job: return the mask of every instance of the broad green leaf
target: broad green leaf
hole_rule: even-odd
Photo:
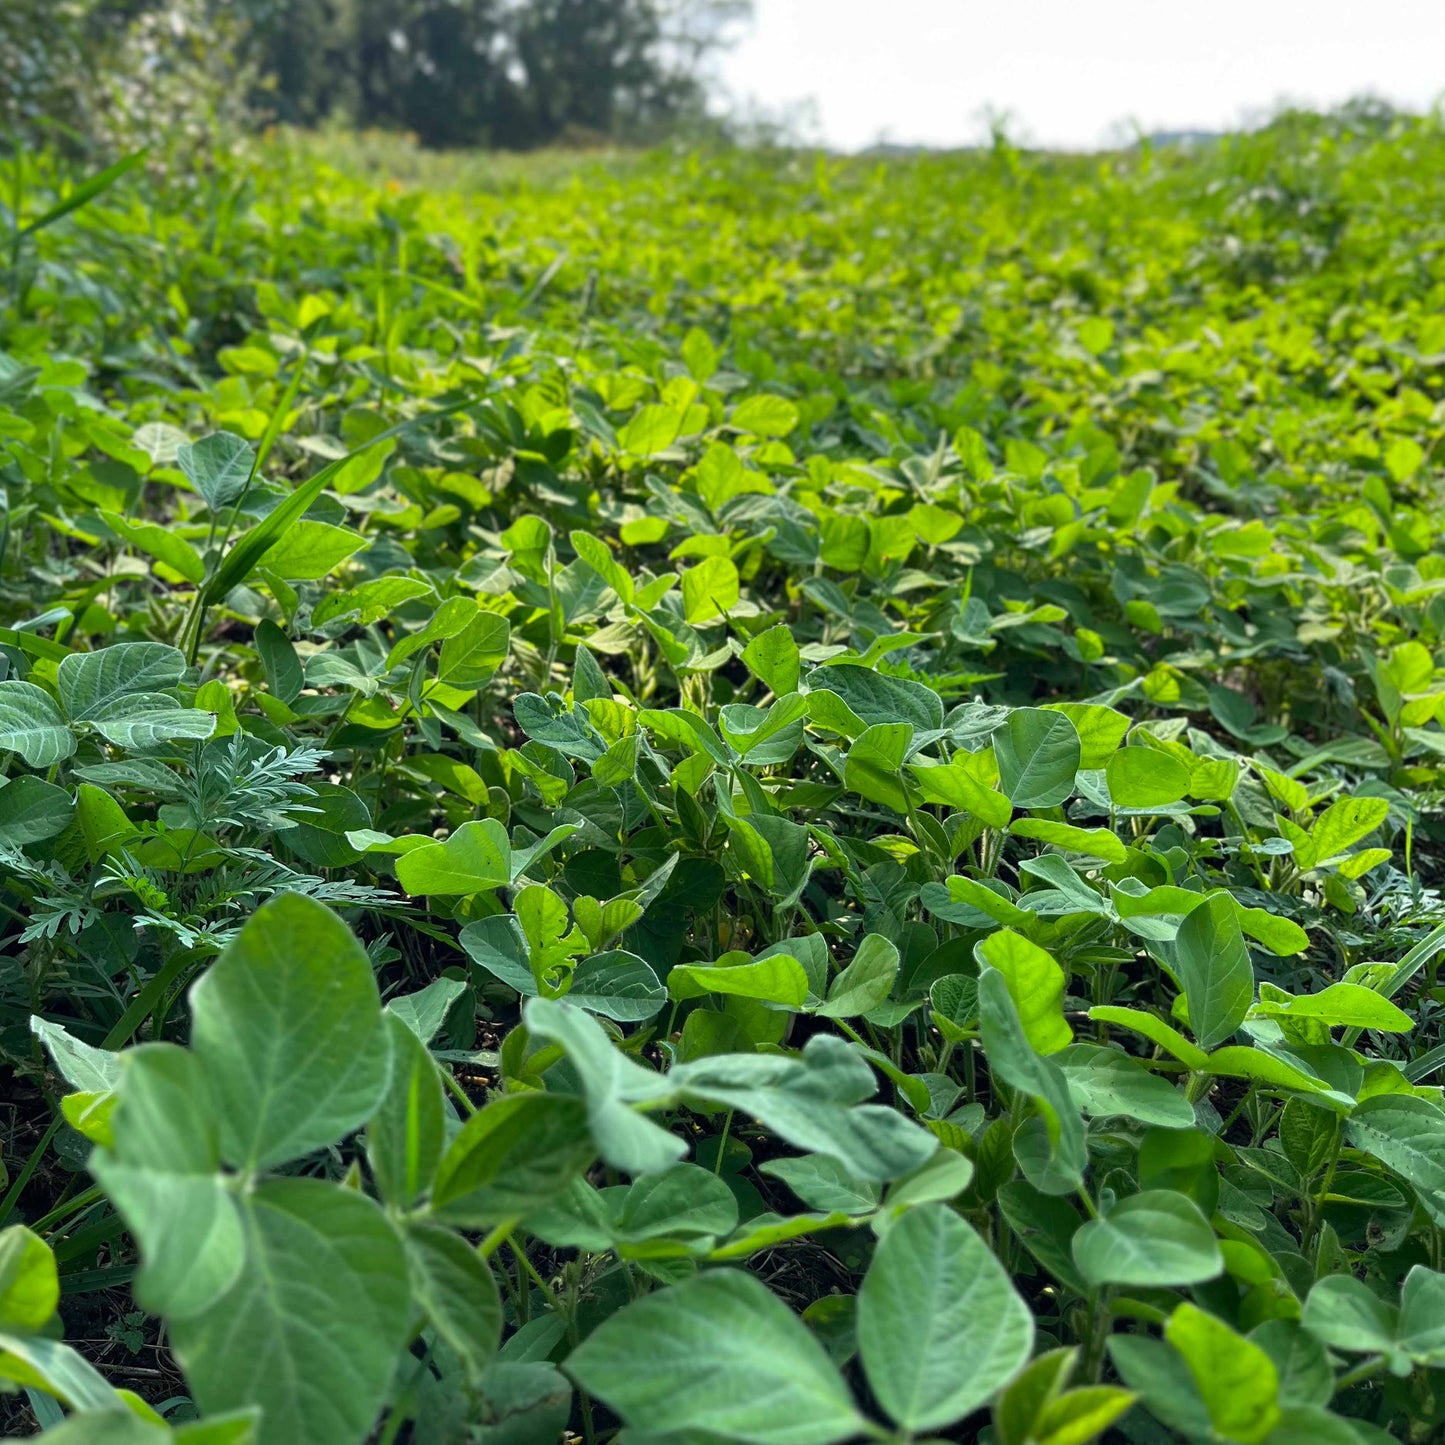
[[[1114,833],[1102,828],[1084,829],[1067,824],[1036,818],[1020,818],[1009,825],[1009,831],[1015,836],[1031,838],[1067,851],[1079,853],[1113,863],[1123,863],[1127,857],[1127,848]]]
[[[1015,807],[1028,808],[1055,807],[1071,795],[1082,754],[1080,740],[1072,722],[1061,713],[1035,708],[1018,708],[1010,712],[1003,727],[993,734],[993,747],[998,764],[1001,789]]]
[[[780,623],[758,634],[749,641],[742,653],[743,663],[779,698],[797,691],[800,675],[799,650],[791,631]]]
[[[730,424],[741,431],[769,437],[779,437],[789,434],[798,424],[800,416],[797,406],[786,398],[770,394],[758,394],[745,399],[732,411]]]
[[[847,788],[869,801],[881,804],[900,814],[908,811],[909,803],[903,779],[903,766],[913,735],[912,727],[907,723],[870,724],[849,748],[844,769],[844,783]]]
[[[173,698],[157,693],[132,693],[116,698],[91,712],[86,720],[109,741],[131,750],[145,750],[169,742],[183,740],[205,740],[215,732],[217,724],[216,715],[200,709],[182,707]]]
[[[1413,1187],[1428,1214],[1439,1225],[1445,1225],[1445,1113],[1437,1103],[1414,1095],[1386,1094],[1364,1099],[1347,1119],[1344,1127],[1350,1144],[1379,1160]]]
[[[1184,765],[1160,749],[1139,745],[1133,745],[1117,750],[1108,760],[1105,771],[1110,797],[1116,806],[1135,809],[1147,809],[1168,806],[1184,798],[1189,790],[1190,775]]]
[[[567,1372],[586,1392],[605,1403],[631,1429],[648,1435],[699,1430],[747,1445],[827,1445],[852,1438],[864,1423],[839,1372],[807,1327],[753,1276],[721,1268],[633,1302],[606,1320],[564,1361]]]
[[[478,611],[462,630],[445,639],[442,644],[437,675],[441,682],[470,691],[483,687],[493,676],[506,658],[510,639],[510,626],[506,620],[492,612]]]
[[[743,997],[777,1004],[793,1009],[801,1009],[808,993],[808,980],[806,972],[798,961],[785,955],[774,955],[765,959],[724,966],[680,965],[670,970],[667,983],[669,994],[677,1001],[700,997],[710,993]]]
[[[407,1221],[402,1232],[412,1296],[425,1312],[429,1324],[456,1354],[471,1380],[478,1379],[497,1351],[503,1323],[502,1305],[493,1272],[476,1248],[448,1229],[417,1219]]]
[[[397,876],[404,889],[413,896],[464,895],[501,887],[509,883],[512,876],[510,841],[502,824],[491,818],[463,823],[445,841],[413,849],[398,858],[396,864]]]
[[[0,749],[18,753],[31,768],[48,768],[70,756],[76,749],[75,739],[51,696],[32,683],[11,680],[0,682]]]
[[[92,652],[70,654],[58,665],[57,686],[60,700],[70,721],[86,721],[109,714],[121,700],[135,694],[158,694],[177,686],[185,670],[185,659],[178,649],[158,643],[134,642],[117,644]],[[167,705],[175,707],[174,699],[166,698]]]
[[[1071,1098],[1065,1076],[1054,1061],[1039,1054],[1031,1047],[1004,977],[995,968],[985,967],[979,977],[980,1027],[989,1067],[1009,1086],[1023,1091],[1036,1101],[1046,1127],[1051,1154],[1051,1172],[1032,1176],[1031,1182],[1048,1194],[1070,1192],[1081,1184],[1086,1158],[1083,1124]]]
[[[257,458],[255,451],[248,442],[233,433],[222,431],[207,435],[194,443],[183,443],[176,448],[175,462],[213,512],[228,506],[238,499],[252,477]]]
[[[1301,866],[1315,866],[1334,858],[1375,830],[1388,816],[1389,804],[1384,798],[1348,797],[1331,804],[1318,818],[1310,831],[1310,851],[1308,861]]]
[[[693,624],[705,623],[736,608],[740,596],[740,585],[737,567],[730,559],[711,556],[683,573],[681,587],[686,620]]]
[[[1075,1103],[1090,1117],[1126,1117],[1164,1128],[1190,1128],[1195,1121],[1192,1105],[1167,1077],[1150,1072],[1142,1063],[1119,1050],[1081,1043],[1072,1045],[1057,1056]]]
[[[1187,1302],[1176,1307],[1165,1329],[1165,1339],[1182,1355],[1216,1432],[1224,1438],[1251,1445],[1264,1441],[1279,1418],[1278,1375],[1272,1360],[1261,1348],[1236,1333],[1216,1317]]]
[[[942,701],[930,687],[908,679],[889,676],[852,662],[813,669],[806,677],[806,686],[812,692],[833,693],[864,726],[904,722],[912,726],[916,734],[942,728],[944,714]]]
[[[1027,1362],[1035,1335],[1032,1315],[986,1242],[946,1204],[934,1203],[911,1208],[890,1226],[879,1244],[858,1296],[858,1338],[864,1367],[872,1392],[896,1424],[911,1432],[932,1431],[948,1426],[983,1406]]]
[[[1148,1287],[1184,1286],[1215,1278],[1223,1272],[1224,1262],[1211,1226],[1192,1199],[1168,1190],[1150,1190],[1122,1199],[1102,1217],[1086,1222],[1073,1239],[1073,1256],[1081,1272],[1091,1284]]]
[[[348,928],[324,906],[298,894],[283,894],[262,906],[212,967],[192,988],[193,1048],[203,1066],[218,1110],[222,1158],[240,1168],[272,1167],[335,1142],[364,1123],[382,1099],[390,1075],[391,1051],[370,959]]]
[[[158,561],[186,580],[196,584],[203,581],[205,570],[204,561],[191,544],[173,531],[154,523],[132,521],[115,512],[102,510],[99,515],[109,529],[125,543]]]
[[[246,1266],[231,1289],[202,1314],[170,1322],[172,1340],[197,1404],[207,1413],[260,1405],[262,1412],[261,1438],[270,1445],[312,1445],[317,1440],[360,1445],[373,1426],[409,1331],[409,1287],[406,1259],[396,1231],[378,1207],[361,1194],[316,1179],[273,1179],[257,1185],[239,1203],[246,1231]]]
[[[0,788],[0,844],[18,847],[52,838],[65,831],[75,810],[71,795],[64,789],[29,775],[20,775]]]
[[[1372,989],[1346,982],[1330,984],[1318,993],[1294,997],[1283,1000],[1262,998],[1255,1008],[1256,1013],[1271,1017],[1316,1019],[1330,1027],[1349,1027],[1366,1028],[1389,1032],[1405,1032],[1414,1027],[1414,1020],[1396,1005]],[[0,791],[0,806],[5,795]]]
[[[1320,1342],[1332,1349],[1359,1353],[1376,1352],[1391,1356],[1399,1347],[1400,1311],[1397,1305],[1382,1298],[1365,1284],[1351,1275],[1333,1275],[1317,1281],[1309,1291],[1302,1316],[1303,1327]]]
[[[118,1106],[112,1120],[112,1148],[94,1151],[89,1166],[126,1219],[141,1248],[142,1266],[136,1285],[136,1299],[153,1312],[180,1319],[206,1309],[233,1284],[243,1265],[244,1242],[241,1217],[219,1169],[218,1126],[207,1077],[196,1055],[169,1044],[149,1044],[125,1053]]]
[[[1062,1004],[1066,980],[1063,970],[1049,953],[1006,927],[975,944],[975,955],[980,965],[996,969],[1007,986],[1029,1045],[1038,1054],[1053,1054],[1073,1042],[1073,1033],[1063,1015]]]
[[[1210,1049],[1230,1038],[1247,1016],[1254,994],[1254,974],[1233,899],[1224,890],[1217,890],[1185,917],[1174,940],[1164,951],[1188,1003],[1190,1029],[1203,1048]]]
[[[899,968],[898,949],[880,934],[866,934],[860,943],[852,961],[834,978],[829,988],[826,1002],[817,1009],[817,1014],[832,1018],[848,1018],[867,1013],[881,1004],[890,996]]]
[[[486,1228],[545,1206],[587,1168],[596,1155],[583,1102],[573,1097],[538,1093],[500,1095],[471,1117],[449,1145],[440,1162],[431,1198],[436,1218],[471,1228]]]
[[[1060,712],[1072,722],[1080,739],[1081,747],[1080,769],[1102,769],[1122,743],[1131,725],[1131,718],[1112,708],[1095,704],[1064,702],[1043,704],[1044,710]]]
[[[58,1308],[60,1293],[56,1261],[50,1249],[41,1238],[23,1225],[17,1224],[0,1231],[0,1333],[26,1335],[40,1333]]]
[[[351,529],[313,520],[301,520],[292,524],[265,553],[265,564],[267,571],[286,580],[314,580],[326,577],[343,562],[366,545],[366,538]]]
[[[446,1143],[446,1108],[441,1077],[423,1041],[402,1018],[388,1011],[387,1026],[391,1041],[392,1065],[388,1088],[366,1127],[367,1156],[382,1199],[401,1209],[411,1208],[430,1188]]]

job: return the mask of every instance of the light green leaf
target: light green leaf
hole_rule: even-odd
[[[1187,1302],[1176,1307],[1165,1329],[1165,1339],[1181,1354],[1218,1435],[1244,1445],[1260,1445],[1278,1420],[1278,1376],[1273,1361],[1261,1348],[1237,1334],[1216,1317]]]
[[[194,1049],[205,1070],[218,1111],[222,1157],[239,1168],[272,1167],[331,1144],[364,1123],[382,1099],[390,1074],[390,1046],[370,959],[345,924],[321,904],[297,894],[283,894],[264,904],[191,991]]]
[[[1228,1039],[1245,1019],[1254,997],[1254,973],[1234,902],[1225,890],[1215,890],[1184,919],[1172,944],[1160,946],[1183,990],[1188,1006],[1190,1028],[1202,1047],[1209,1050]]]
[[[899,954],[894,944],[880,934],[866,934],[860,943],[852,961],[833,980],[828,991],[827,1001],[815,1011],[822,1016],[833,1018],[850,1018],[868,1012],[888,999],[899,971]]]
[[[1062,1006],[1066,980],[1063,970],[1049,953],[1006,927],[975,944],[975,955],[980,964],[996,969],[1007,985],[1027,1040],[1034,1051],[1040,1054],[1053,1054],[1073,1042],[1073,1033],[1063,1015]]]
[[[42,1331],[57,1309],[60,1295],[57,1265],[51,1250],[40,1237],[22,1225],[17,1224],[0,1231],[0,1333],[26,1335]]]
[[[854,1437],[864,1423],[839,1372],[807,1327],[753,1276],[719,1268],[629,1304],[606,1320],[565,1361],[566,1372],[588,1393],[606,1404],[631,1429],[647,1435],[700,1430],[745,1445],[828,1445]]]
[[[246,1265],[233,1287],[201,1315],[170,1322],[174,1347],[198,1405],[206,1414],[259,1404],[263,1413],[262,1438],[270,1445],[360,1445],[373,1427],[409,1333],[410,1295],[406,1259],[396,1232],[380,1209],[361,1193],[313,1179],[273,1179],[255,1186],[239,1203],[246,1229]]]
[[[891,1225],[880,1242],[858,1295],[857,1333],[864,1367],[872,1392],[896,1424],[913,1433],[942,1429],[981,1408],[1028,1360],[1035,1332],[1032,1315],[988,1245],[950,1206],[935,1202],[910,1209]]]
[[[18,753],[31,768],[48,768],[70,756],[76,749],[75,739],[51,696],[35,685],[24,681],[10,680],[0,682],[0,748]]]
[[[1017,808],[1045,808],[1058,805],[1072,793],[1082,754],[1080,738],[1071,721],[1061,713],[1037,708],[1012,709],[1002,728],[993,734],[993,747],[998,764],[1001,790]]]
[[[488,818],[464,823],[444,841],[414,849],[396,859],[397,878],[407,892],[415,896],[464,895],[504,886],[512,880],[510,841],[502,824],[494,819]]]
[[[1105,1216],[1087,1221],[1073,1238],[1073,1255],[1079,1270],[1091,1284],[1160,1287],[1192,1285],[1217,1277],[1224,1271],[1223,1257],[1209,1223],[1191,1198],[1170,1190],[1150,1190],[1121,1199]]]
[[[414,1218],[405,1222],[403,1238],[413,1298],[426,1314],[427,1320],[458,1357],[470,1379],[477,1380],[496,1353],[502,1329],[502,1305],[494,1275],[477,1249],[449,1229]]]
[[[1108,759],[1105,771],[1110,798],[1119,807],[1145,809],[1168,806],[1184,798],[1189,790],[1190,774],[1186,767],[1167,753],[1149,746],[1128,746],[1117,751]]]

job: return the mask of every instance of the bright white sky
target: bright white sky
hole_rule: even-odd
[[[940,145],[976,143],[984,134],[983,111],[1007,112],[1012,136],[1039,145],[1088,148],[1121,138],[1121,123],[1138,122],[1145,130],[1222,129],[1268,112],[1282,99],[1325,106],[1368,92],[1415,110],[1429,108],[1445,93],[1445,0],[1028,0],[755,0],[756,21],[721,66],[732,95],[775,113],[810,99],[816,102],[817,138],[836,148],[853,149],[879,141]]]

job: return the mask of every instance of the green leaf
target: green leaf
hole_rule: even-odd
[[[984,967],[979,978],[980,1029],[989,1067],[1009,1086],[1023,1091],[1036,1101],[1046,1128],[1051,1154],[1051,1168],[1046,1174],[1033,1169],[1030,1181],[1046,1193],[1069,1193],[1080,1186],[1087,1157],[1082,1121],[1074,1105],[1063,1072],[1054,1061],[1037,1053],[1030,1045],[1004,977],[994,968]]]
[[[438,677],[441,682],[469,691],[480,689],[491,679],[506,658],[510,641],[510,625],[506,619],[490,612],[479,611],[462,630],[444,640],[440,653]]]
[[[1213,1232],[1197,1205],[1184,1195],[1166,1190],[1150,1190],[1121,1199],[1105,1216],[1087,1221],[1074,1237],[1073,1252],[1077,1266],[1090,1284],[1162,1287],[1193,1285],[1222,1274],[1225,1264]]]
[[[397,877],[405,890],[415,896],[466,895],[504,886],[511,881],[512,873],[510,841],[502,824],[494,819],[489,818],[465,823],[451,834],[445,841],[416,848],[398,858],[396,864]]]
[[[257,459],[255,450],[242,437],[223,431],[210,434],[195,443],[183,443],[176,448],[175,463],[190,481],[213,513],[236,501],[252,478]]]
[[[878,803],[900,814],[908,811],[909,804],[902,773],[903,765],[914,732],[907,723],[872,724],[854,741],[847,754],[844,771],[844,786],[867,800]]]
[[[1210,1050],[1233,1035],[1247,1015],[1254,996],[1254,973],[1234,902],[1225,890],[1215,890],[1184,919],[1172,945],[1165,947],[1165,954],[1186,996],[1191,1030],[1202,1047]]]
[[[874,1395],[895,1423],[910,1432],[933,1431],[950,1425],[983,1406],[1028,1361],[1035,1333],[1032,1315],[988,1245],[951,1207],[937,1202],[908,1209],[884,1234],[859,1292],[857,1330],[864,1369]]]
[[[762,1000],[796,1010],[803,1008],[808,992],[808,977],[801,964],[794,958],[784,955],[773,956],[732,966],[680,965],[670,971],[667,982],[668,992],[674,999],[683,1000],[705,996],[710,993]]]
[[[1076,852],[1112,863],[1124,863],[1127,858],[1127,849],[1121,840],[1109,830],[1101,828],[1086,829],[1067,824],[1032,817],[1015,820],[1009,827],[1009,831],[1016,836],[1031,838],[1070,852]]]
[[[304,671],[291,640],[271,619],[264,619],[258,624],[254,637],[254,642],[264,670],[269,691],[284,702],[291,703],[299,696],[305,685]]]
[[[1118,750],[1108,760],[1105,771],[1110,798],[1119,807],[1142,809],[1164,807],[1184,799],[1189,789],[1190,775],[1188,769],[1173,757],[1159,749],[1146,746],[1129,746]]]
[[[131,693],[117,698],[90,713],[87,721],[109,741],[132,750],[143,750],[176,740],[204,740],[215,732],[217,721],[212,713],[198,709],[182,707],[171,697],[154,693]]]
[[[502,1305],[494,1275],[478,1250],[449,1229],[419,1219],[407,1220],[402,1234],[413,1298],[422,1307],[431,1326],[458,1357],[470,1379],[477,1380],[496,1354],[502,1328]]]
[[[1316,994],[1293,997],[1285,1000],[1261,998],[1253,1012],[1268,1017],[1303,1018],[1316,1019],[1330,1027],[1352,1027],[1374,1029],[1387,1032],[1406,1032],[1414,1027],[1414,1020],[1396,1005],[1372,989],[1344,981],[1330,985]],[[0,790],[0,805],[5,795]]]
[[[349,929],[324,906],[298,894],[283,894],[263,905],[191,991],[194,1049],[205,1070],[218,1111],[222,1157],[236,1167],[269,1168],[335,1142],[365,1122],[382,1099],[390,1072],[390,1045],[369,958]]]
[[[170,1322],[173,1344],[197,1403],[206,1414],[259,1404],[263,1414],[262,1437],[269,1445],[359,1444],[366,1438],[385,1399],[409,1331],[410,1297],[406,1258],[395,1230],[376,1205],[361,1194],[316,1179],[273,1179],[257,1185],[239,1201],[246,1229],[246,1266],[232,1288],[201,1315]]]
[[[1328,1348],[1351,1352],[1392,1354],[1397,1350],[1400,1330],[1400,1310],[1396,1305],[1385,1300],[1359,1280],[1349,1275],[1334,1275],[1317,1281],[1309,1291],[1301,1321],[1305,1329]]]
[[[387,1021],[392,1051],[392,1070],[387,1090],[366,1128],[367,1155],[381,1196],[387,1203],[405,1209],[413,1207],[431,1186],[446,1143],[446,1110],[442,1080],[424,1042],[402,1018],[389,1011]]]
[[[204,578],[204,562],[191,544],[171,530],[154,523],[132,521],[113,511],[103,511],[98,514],[112,532],[125,543],[160,562],[188,581],[198,585]]]
[[[74,810],[71,795],[64,789],[29,775],[20,775],[0,788],[0,844],[18,847],[52,838],[63,832],[69,824]]]
[[[1364,1099],[1345,1122],[1345,1133],[1350,1144],[1379,1160],[1413,1187],[1426,1210],[1437,1225],[1445,1226],[1445,1112],[1435,1102],[1410,1094],[1384,1094]]]
[[[1062,1004],[1066,982],[1065,973],[1049,953],[1006,927],[975,944],[975,956],[981,965],[997,970],[1007,986],[1029,1045],[1038,1054],[1053,1054],[1073,1043],[1073,1033],[1063,1015]]]
[[[889,999],[899,970],[899,954],[894,944],[880,934],[866,934],[860,943],[852,961],[833,980],[828,991],[827,1001],[816,1010],[819,1015],[831,1018],[850,1018],[867,1013]]]
[[[607,1405],[631,1429],[648,1435],[699,1430],[747,1445],[826,1445],[853,1437],[864,1423],[838,1371],[807,1327],[753,1276],[719,1268],[629,1304],[606,1320],[565,1361],[566,1372],[587,1392]]]
[[[206,1309],[233,1284],[243,1266],[243,1228],[232,1196],[219,1172],[218,1125],[205,1072],[196,1055],[170,1044],[149,1044],[125,1053],[117,1108],[112,1119],[112,1148],[94,1151],[89,1165],[124,1216],[140,1244],[143,1265],[136,1284],[136,1298],[150,1311],[180,1319]]]
[[[18,753],[31,768],[48,768],[70,756],[76,749],[75,739],[51,696],[32,683],[13,680],[0,682],[0,748]]]
[[[695,625],[707,622],[736,608],[740,597],[740,582],[737,566],[725,557],[709,557],[683,573],[681,585],[685,619]]]
[[[286,580],[314,580],[326,577],[343,562],[366,545],[366,538],[353,530],[313,520],[299,520],[291,524],[265,553],[266,571]]]
[[[1165,1339],[1182,1355],[1216,1432],[1222,1437],[1246,1445],[1257,1445],[1266,1438],[1278,1419],[1278,1376],[1273,1361],[1261,1348],[1237,1334],[1216,1317],[1187,1302],[1176,1307],[1165,1329]]]
[[[1166,1078],[1150,1072],[1142,1063],[1117,1049],[1076,1043],[1056,1056],[1066,1078],[1071,1096],[1081,1110],[1092,1117],[1124,1117],[1164,1128],[1187,1129],[1194,1125],[1194,1111],[1187,1098]]]
[[[586,1108],[578,1098],[540,1093],[502,1094],[473,1115],[451,1142],[439,1165],[431,1196],[435,1217],[470,1228],[486,1228],[546,1206],[589,1166],[597,1153],[589,1131]]]
[[[742,654],[743,662],[778,698],[797,691],[800,675],[799,649],[791,631],[785,625],[779,624],[758,634],[749,641]]]
[[[812,693],[825,692],[835,694],[864,726],[904,722],[912,726],[915,734],[941,729],[944,713],[942,701],[933,689],[912,680],[884,675],[857,663],[840,663],[814,669],[806,678],[807,687]]]
[[[11,1334],[34,1334],[42,1331],[57,1309],[60,1295],[58,1272],[55,1258],[43,1240],[24,1226],[16,1224],[0,1231],[0,1332]]]
[[[998,764],[1001,789],[1016,808],[1048,808],[1060,804],[1072,793],[1082,754],[1080,738],[1071,721],[1061,713],[1037,708],[1021,708],[1010,711],[1003,727],[993,734],[993,747]]]
[[[138,642],[117,644],[92,652],[70,654],[60,662],[57,673],[57,693],[70,721],[86,721],[110,714],[122,700],[137,694],[158,694],[177,686],[185,670],[185,659],[178,649],[158,643]],[[164,698],[166,706],[176,707],[173,698]]]
[[[779,437],[787,435],[797,426],[800,416],[797,406],[786,398],[771,394],[758,394],[745,399],[732,411],[729,423],[740,431],[768,437]]]
[[[1388,815],[1390,805],[1385,798],[1349,797],[1340,799],[1326,808],[1313,825],[1309,835],[1310,847],[1308,862],[1301,862],[1304,867],[1318,866],[1342,854],[1351,846],[1378,828]]]

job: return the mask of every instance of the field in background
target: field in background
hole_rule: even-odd
[[[6,1423],[83,1442],[599,1442],[825,1445],[850,1438],[1358,1445],[1431,1440],[1445,1422],[1445,1106],[1440,1095],[1445,582],[1439,499],[1445,416],[1445,137],[1436,123],[1360,115],[1298,116],[1213,145],[1069,158],[1013,150],[883,159],[737,150],[439,157],[386,137],[271,135],[196,167],[149,155],[88,197],[55,155],[23,155],[6,181],[6,281],[0,318],[0,1055],[0,1376],[16,1383]]]

